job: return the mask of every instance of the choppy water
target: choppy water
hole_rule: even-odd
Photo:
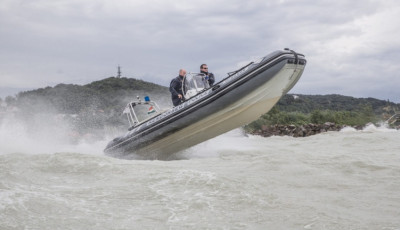
[[[15,139],[3,131],[0,135],[0,229],[386,229],[400,229],[400,131],[371,126],[362,131],[347,129],[340,132],[331,132],[305,138],[277,137],[264,138],[255,136],[246,137],[235,131],[213,139],[176,156],[179,160],[163,161],[124,160],[107,157],[102,152],[106,142],[99,142],[74,146],[60,145],[52,141],[41,143],[26,139]]]

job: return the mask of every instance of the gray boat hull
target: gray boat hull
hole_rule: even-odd
[[[167,159],[172,154],[190,147],[256,120],[263,114],[267,113],[278,101],[285,94],[293,87],[302,75],[306,62],[303,55],[290,51],[277,51],[265,57],[260,63],[254,64],[216,84],[211,88],[199,94],[180,105],[159,115],[136,127],[123,136],[115,139],[109,143],[105,150],[107,154],[118,157],[130,158],[133,153],[134,157],[141,156],[146,159]]]

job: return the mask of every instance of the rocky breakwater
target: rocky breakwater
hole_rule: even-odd
[[[283,136],[304,137],[321,133],[329,131],[339,131],[346,126],[338,125],[331,122],[327,122],[323,124],[308,124],[299,126],[291,125],[270,125],[272,126],[263,125],[260,129],[253,132],[250,134],[256,135],[260,135],[265,137],[274,136]],[[361,129],[363,127],[352,127],[357,129]]]

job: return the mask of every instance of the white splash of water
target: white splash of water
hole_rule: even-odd
[[[0,154],[18,153],[33,154],[38,154],[64,152],[78,152],[86,154],[103,154],[103,149],[107,142],[106,140],[85,139],[84,137],[78,138],[74,137],[75,134],[73,133],[67,124],[61,124],[47,123],[44,121],[40,122],[39,128],[32,129],[32,128],[15,118],[15,117],[10,116],[2,119],[0,123]]]

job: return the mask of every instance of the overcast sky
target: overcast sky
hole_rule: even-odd
[[[227,72],[232,71],[256,58],[264,56],[270,52],[288,47],[306,55],[308,62],[304,75],[290,93],[309,94],[339,94],[357,97],[373,97],[400,103],[400,1],[396,0],[254,0],[204,0],[198,1],[164,0],[155,1],[149,0],[0,0],[0,98],[21,89],[40,88],[61,83],[82,85],[116,75],[120,64],[123,77],[132,77],[167,86],[172,78],[176,76],[180,67],[192,72],[199,71],[200,64],[206,63],[219,80],[224,78]]]

